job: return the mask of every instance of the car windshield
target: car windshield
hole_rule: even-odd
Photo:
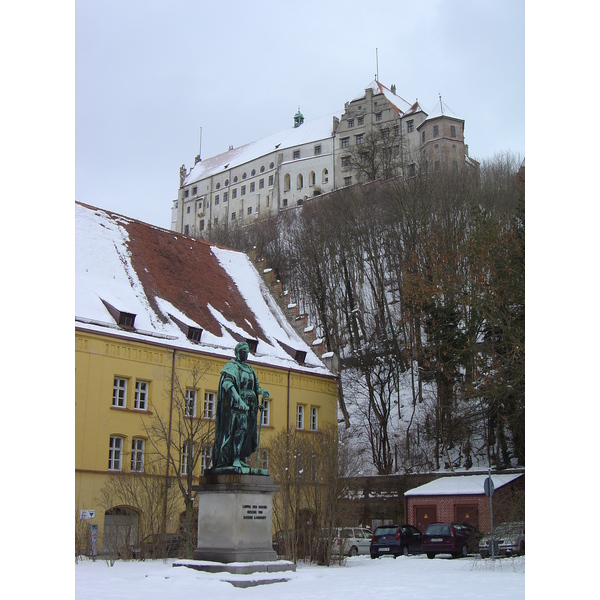
[[[510,534],[515,534],[519,533],[522,527],[521,523],[504,523],[494,528],[493,535],[498,536]]]
[[[433,524],[428,527],[426,531],[426,535],[450,535],[450,526],[442,524]]]
[[[382,536],[382,535],[386,535],[395,534],[397,531],[397,527],[393,526],[389,526],[391,527],[378,527],[375,533],[375,535]]]

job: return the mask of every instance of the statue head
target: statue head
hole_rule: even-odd
[[[249,353],[249,346],[247,342],[243,341],[238,343],[235,348],[235,355],[237,360],[244,362],[247,360]]]

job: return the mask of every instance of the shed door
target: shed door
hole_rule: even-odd
[[[479,529],[478,509],[478,505],[455,505],[454,510],[454,518],[455,522],[460,523],[466,523],[471,525]]]
[[[430,505],[428,506],[414,506],[414,522],[416,527],[423,533],[424,533],[428,526],[433,523],[437,522],[437,507],[434,505]]]

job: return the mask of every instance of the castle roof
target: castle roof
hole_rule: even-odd
[[[288,322],[252,263],[245,254],[125,217],[115,213],[75,202],[75,288],[75,324],[78,329],[232,358],[235,344],[244,339],[257,340],[256,350],[251,357],[252,362],[327,375],[331,374],[312,350]],[[133,323],[119,324],[120,314],[135,315]],[[188,333],[201,331],[199,339],[191,339]],[[298,355],[305,356],[304,360],[295,360]]]
[[[244,164],[275,152],[332,137],[333,133],[333,118],[340,115],[331,114],[312,121],[305,121],[297,127],[292,127],[254,142],[249,143],[201,161],[195,164],[185,178],[184,186]]]
[[[412,104],[396,94],[392,90],[376,80],[374,80],[364,89],[372,89],[374,94],[383,94],[396,112],[400,115],[407,115],[421,111],[423,111],[417,100]],[[353,100],[358,100],[365,97],[364,92]]]

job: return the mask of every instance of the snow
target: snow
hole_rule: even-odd
[[[443,495],[474,495],[484,493],[484,482],[488,475],[482,474],[477,475],[453,476],[440,478],[418,487],[412,489],[405,492],[404,496]],[[495,473],[491,475],[495,490],[507,484],[523,475],[521,474],[497,474]]]
[[[233,575],[221,573],[208,573],[185,567],[173,567],[174,559],[151,561],[118,561],[111,567],[103,560],[81,560],[75,566],[75,597],[79,600],[96,600],[109,598],[113,600],[163,600],[167,598],[217,598],[224,600],[237,598],[271,600],[298,600],[326,598],[377,598],[400,597],[415,600],[425,599],[462,600],[517,600],[525,598],[525,557],[506,558],[497,560],[481,559],[477,556],[456,559],[443,555],[431,560],[422,555],[397,558],[385,557],[373,561],[369,556],[348,557],[342,565],[322,566],[299,563],[295,572],[272,573],[273,577],[286,577],[289,581],[245,588],[235,587],[223,579],[262,579],[266,574],[244,575]]]

